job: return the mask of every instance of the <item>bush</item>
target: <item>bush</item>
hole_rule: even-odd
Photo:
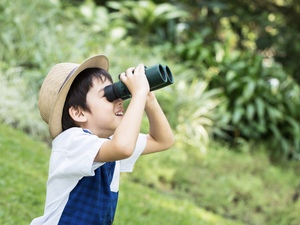
[[[221,93],[221,89],[215,89],[207,90],[208,82],[204,80],[203,81],[195,79],[191,81],[186,77],[182,76],[177,80],[177,84],[172,89],[171,93],[172,97],[166,109],[168,109],[167,114],[175,129],[176,135],[176,140],[183,143],[186,143],[191,146],[198,146],[202,152],[206,152],[206,149],[213,134],[221,134],[221,130],[220,127],[215,127],[215,120],[219,119],[216,112],[217,108],[222,102]]]
[[[18,0],[13,2],[5,0],[0,2],[0,19],[2,32],[0,36],[0,44],[1,42],[0,55],[1,59],[0,68],[1,90],[3,90],[1,97],[2,106],[0,112],[0,121],[22,129],[33,135],[38,135],[42,138],[48,138],[48,133],[47,128],[39,116],[37,106],[37,101],[39,89],[44,79],[51,67],[60,62],[80,62],[91,55],[108,52],[111,45],[106,44],[106,38],[99,35],[95,35],[95,31],[85,24],[82,16],[77,9],[69,8],[66,10],[62,10],[62,6],[59,1],[37,1],[35,2]]]
[[[229,112],[230,118],[229,123],[234,129],[232,135],[234,138],[239,137],[243,137],[249,140],[263,140],[267,139],[274,144],[271,153],[273,155],[279,154],[280,155],[296,157],[300,152],[300,126],[298,122],[299,116],[296,112],[300,105],[300,101],[297,97],[300,93],[299,85],[293,79],[287,75],[278,64],[269,62],[261,56],[255,55],[245,52],[231,52],[231,54],[225,54],[221,64],[217,67],[221,70],[212,77],[210,85],[215,88],[218,87],[223,87],[223,93],[227,99],[225,111]]]
[[[149,44],[163,44],[166,40],[174,42],[177,37],[178,29],[180,25],[180,20],[188,15],[188,13],[172,4],[167,3],[157,4],[151,1],[147,0],[148,1],[108,1],[107,6],[112,10],[111,17],[112,24],[114,27],[114,29],[118,29],[123,31],[124,37],[128,35],[133,37],[138,40],[142,40]]]
[[[226,129],[231,128],[227,132],[233,140],[241,137],[247,140],[252,140],[261,141],[268,140],[273,144],[270,151],[271,156],[275,158],[281,157],[286,158],[290,157],[296,159],[300,157],[300,131],[299,116],[296,112],[300,105],[300,101],[297,97],[300,93],[300,87],[292,77],[287,75],[283,68],[264,52],[260,54],[254,53],[249,50],[237,50],[230,40],[234,39],[234,34],[229,32],[223,42],[213,41],[208,45],[208,38],[212,33],[212,29],[203,29],[203,33],[193,36],[193,39],[186,43],[180,43],[175,46],[173,55],[177,61],[183,62],[188,67],[192,68],[196,71],[194,76],[208,80],[208,91],[218,88],[222,89],[222,94],[225,100],[216,108],[219,115],[215,120],[214,126],[223,129],[225,124],[227,124]]]

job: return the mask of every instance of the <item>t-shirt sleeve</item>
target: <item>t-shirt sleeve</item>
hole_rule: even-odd
[[[53,147],[51,159],[53,164],[52,168],[55,170],[56,174],[59,173],[65,176],[94,176],[94,170],[105,163],[95,163],[94,159],[102,145],[108,139],[103,139],[89,133],[84,132],[81,128],[72,128],[66,131],[53,142]]]
[[[120,171],[123,172],[132,172],[134,167],[134,165],[137,160],[140,156],[144,150],[146,146],[147,140],[147,138],[145,134],[139,134],[135,149],[133,154],[128,158],[120,161]]]

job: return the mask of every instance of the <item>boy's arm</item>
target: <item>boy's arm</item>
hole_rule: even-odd
[[[141,154],[147,154],[156,152],[168,149],[169,148],[174,144],[174,138],[173,133],[168,121],[163,112],[153,92],[150,92],[148,95],[146,104],[145,109],[149,122],[149,133],[147,136],[147,142],[146,147],[143,153]]]
[[[141,64],[135,68],[134,73],[132,72],[133,68],[129,68],[126,72],[121,74],[121,79],[123,83],[127,86],[131,93],[132,97],[126,112],[119,125],[116,129],[113,136],[112,140],[109,140],[103,143],[94,161],[103,162],[107,162],[124,159],[130,157],[134,151],[137,140],[139,133],[146,101],[149,90],[149,86],[148,82],[146,78],[143,64]]]

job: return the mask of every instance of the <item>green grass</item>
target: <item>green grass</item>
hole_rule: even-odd
[[[118,225],[151,224],[176,225],[217,225],[242,225],[243,223],[236,221],[226,219],[201,208],[187,199],[178,199],[166,193],[133,182],[126,181],[121,184],[120,199],[117,211],[115,224]]]
[[[1,153],[0,164],[0,189],[1,193],[0,204],[0,225],[21,225],[29,224],[32,219],[38,216],[42,216],[45,198],[45,186],[47,178],[48,162],[50,151],[49,147],[43,143],[36,141],[23,133],[5,125],[0,124],[0,149]],[[120,194],[120,199],[116,216],[115,225],[126,225],[145,224],[150,225],[165,224],[180,225],[185,224],[222,225],[242,225],[242,223],[237,222],[226,219],[200,208],[189,200],[178,198],[156,189],[130,181],[127,176],[123,176]],[[140,172],[136,171],[137,175]]]
[[[21,132],[13,129],[7,126],[0,125],[0,149],[1,153],[0,162],[0,191],[1,195],[0,202],[0,224],[3,225],[29,224],[31,219],[34,215],[38,215],[42,213],[45,193],[45,185],[47,174],[48,160],[49,150],[45,144],[32,140]]]
[[[265,151],[266,146],[263,145],[259,146],[250,144],[245,142],[238,146],[238,151],[234,150],[228,146],[213,142],[206,154],[201,154],[199,150],[177,143],[173,149],[157,155],[150,155],[141,158],[136,166],[137,173],[133,173],[130,179],[140,183],[163,191],[167,191],[172,195],[181,199],[185,199],[199,207],[210,211],[225,217],[242,221],[246,224],[263,225],[300,225],[300,207],[300,182],[299,178],[300,172],[300,166],[299,162],[282,162],[279,164],[275,164],[270,161]]]

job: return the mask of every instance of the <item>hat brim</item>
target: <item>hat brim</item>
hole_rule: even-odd
[[[77,67],[67,79],[62,86],[52,109],[52,112],[50,113],[49,124],[49,130],[50,134],[53,139],[62,132],[62,118],[63,108],[65,103],[66,97],[73,82],[79,73],[88,68],[100,68],[105,70],[108,71],[109,66],[109,62],[107,57],[104,55],[95,55],[97,56],[90,57]]]

